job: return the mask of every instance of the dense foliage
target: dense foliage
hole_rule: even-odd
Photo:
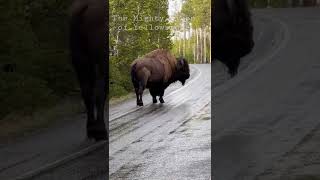
[[[49,0],[45,1],[37,0],[10,0],[10,1],[0,1],[0,103],[0,119],[10,112],[18,111],[31,112],[38,108],[54,104],[74,90],[77,85],[70,62],[68,53],[67,20],[67,12],[70,2],[63,0]],[[14,66],[13,72],[6,72],[2,67],[7,64]]]

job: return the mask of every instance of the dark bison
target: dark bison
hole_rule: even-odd
[[[236,75],[238,70],[238,67],[240,63],[240,58],[250,53],[254,45],[253,36],[253,27],[250,13],[247,0],[215,0],[214,4],[213,17],[213,58],[219,60],[227,66],[229,73],[232,77]]]
[[[159,99],[160,103],[164,103],[163,97],[164,91],[170,84],[174,82],[179,81],[184,85],[186,80],[190,77],[190,74],[188,62],[183,58],[176,59],[169,51],[162,49],[157,49],[145,55],[144,57],[136,59],[131,66],[131,76],[137,99],[137,106],[143,106],[142,95],[145,88],[148,88],[153,99],[153,103],[157,103],[156,95],[161,97]]]
[[[107,139],[107,132],[104,120],[104,109],[107,91],[108,75],[107,49],[107,1],[99,0],[74,0],[74,1],[71,7],[70,32],[70,43],[72,63],[78,78],[82,95],[87,112],[87,134],[88,138],[93,138],[96,140],[103,140]]]

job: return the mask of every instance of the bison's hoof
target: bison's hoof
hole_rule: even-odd
[[[139,106],[143,106],[143,102],[137,102],[138,107]]]
[[[108,139],[108,135],[106,130],[104,129],[99,130],[97,129],[88,129],[87,132],[87,137],[90,139],[94,139],[96,141],[106,140]]]
[[[163,98],[159,98],[160,103],[164,103],[164,102]]]
[[[153,103],[157,103],[157,99],[155,98],[153,98]]]
[[[229,71],[230,77],[232,78],[236,76],[237,75],[237,71],[235,70],[233,71]]]

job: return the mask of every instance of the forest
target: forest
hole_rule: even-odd
[[[76,94],[79,95],[78,85],[70,62],[68,47],[68,9],[70,5],[70,0],[49,0],[45,1],[39,0],[10,0],[10,1],[0,1],[0,106],[0,127],[12,127],[7,124],[9,123],[13,124],[17,122],[28,124],[27,117],[31,117],[40,109],[44,109],[52,107],[62,102],[65,98],[70,97]]]

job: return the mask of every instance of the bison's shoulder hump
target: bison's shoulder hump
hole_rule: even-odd
[[[173,69],[176,65],[176,60],[174,56],[170,53],[171,52],[165,49],[157,49],[145,55],[144,57],[154,59],[158,61],[159,61],[164,64],[169,64]]]

